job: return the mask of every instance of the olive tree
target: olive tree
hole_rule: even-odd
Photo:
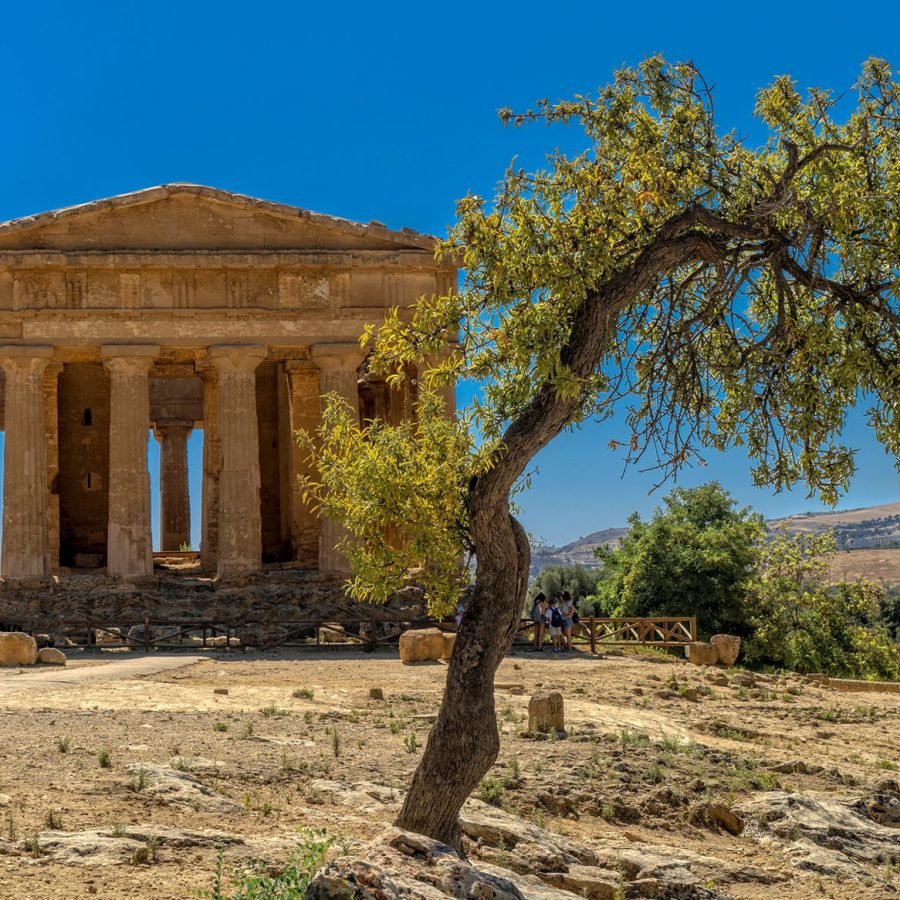
[[[383,600],[414,567],[436,607],[452,603],[462,579],[455,562],[467,548],[476,560],[474,583],[448,670],[443,703],[396,824],[459,846],[459,808],[495,760],[499,747],[493,696],[493,676],[514,635],[528,585],[529,543],[509,504],[537,453],[564,429],[626,409],[626,430],[612,446],[665,479],[709,449],[745,445],[757,483],[784,488],[801,481],[826,501],[834,501],[854,472],[854,453],[840,440],[847,409],[865,396],[876,436],[895,457],[900,449],[900,215],[900,89],[885,61],[869,60],[850,96],[817,89],[803,93],[785,76],[758,93],[754,114],[769,136],[760,146],[717,128],[711,91],[693,66],[653,58],[622,71],[598,93],[500,115],[514,127],[534,122],[577,127],[583,149],[576,155],[554,152],[540,171],[507,170],[492,200],[470,195],[459,201],[457,222],[437,252],[457,260],[466,274],[460,291],[421,298],[412,312],[399,310],[371,330],[371,368],[387,373],[418,365],[424,400],[416,423],[360,429],[353,413],[335,404],[321,434],[321,474],[306,486],[325,513],[343,519],[356,572],[350,587],[358,596]],[[480,395],[458,422],[442,419],[433,391],[460,377],[478,382]],[[387,524],[415,541],[411,548],[383,544]]]

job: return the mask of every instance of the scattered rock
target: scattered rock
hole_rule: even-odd
[[[373,687],[369,689],[369,698],[373,700],[380,701],[384,701],[384,692],[382,688],[378,687]]]
[[[330,862],[318,872],[307,888],[306,897],[310,900],[323,900],[340,896],[383,898],[402,897],[411,900],[426,900],[446,896],[500,900],[517,900],[526,896],[510,879],[497,874],[480,869],[465,860],[452,848],[431,839],[395,828],[390,828],[375,839],[360,857],[343,856]]]
[[[744,821],[738,816],[727,806],[721,803],[711,802],[706,805],[706,813],[709,819],[724,827],[727,831],[734,835],[738,835],[744,830]]]
[[[65,666],[67,663],[67,658],[63,652],[55,648],[47,646],[40,649],[37,653],[37,663],[48,665],[60,665]]]
[[[772,835],[789,845],[792,864],[797,868],[826,875],[864,880],[873,875],[863,864],[872,866],[897,857],[899,843],[897,831],[861,815],[854,803],[833,797],[800,795],[779,791],[762,793],[736,808],[745,819],[755,821],[758,838]],[[752,834],[749,827],[744,834]]]
[[[29,635],[19,632],[5,632],[0,634],[0,666],[30,666],[35,664],[38,652],[36,640]]]
[[[854,808],[867,818],[879,824],[896,828],[900,827],[900,785],[896,780],[886,779],[874,784],[870,790],[868,795],[855,803]]]
[[[220,687],[218,688],[214,688],[213,693],[217,695],[229,695],[229,689]]]
[[[427,661],[435,661],[444,658],[444,651],[445,645],[443,632],[436,628],[428,628],[405,631],[400,637],[399,644],[400,660],[406,664]]]
[[[235,801],[223,796],[201,782],[196,776],[173,768],[151,764],[138,764],[128,766],[127,771],[134,779],[133,787],[137,788],[137,779],[145,782],[141,788],[142,792],[163,802],[187,805],[194,809],[225,814],[234,814],[242,812],[242,806]]]
[[[743,687],[752,688],[756,686],[756,679],[752,674],[746,673],[735,674],[731,679],[731,684]]]
[[[591,900],[617,900],[622,896],[620,880],[618,873],[612,870],[574,864],[569,866],[567,871],[548,873],[543,877],[550,884]]]
[[[399,800],[400,794],[392,788],[364,781],[351,783],[347,783],[322,779],[315,779],[310,782],[309,786],[316,799],[324,800],[334,805],[350,807],[362,812],[371,812],[383,809],[386,804],[390,804]]]
[[[739,655],[741,643],[741,638],[737,636],[725,634],[717,634],[710,637],[710,643],[715,647],[717,652],[718,662],[723,665],[730,666],[734,665]]]
[[[530,698],[528,710],[529,718],[528,731],[544,733],[554,730],[562,733],[565,729],[563,696],[557,691],[540,691]]]
[[[685,688],[680,692],[682,697],[686,700],[693,702],[699,702],[699,692],[697,688]]]
[[[704,642],[694,642],[686,645],[686,650],[688,661],[695,665],[715,665],[718,661],[718,651],[716,647],[710,643]]]

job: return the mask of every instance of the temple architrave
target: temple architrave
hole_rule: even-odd
[[[175,552],[190,544],[187,443],[193,429],[203,429],[201,562],[204,570],[222,576],[254,573],[269,562],[341,577],[347,564],[334,547],[341,534],[336,522],[318,518],[301,498],[296,479],[308,463],[292,432],[318,426],[323,394],[336,391],[368,418],[397,420],[414,414],[416,372],[409,371],[406,390],[395,391],[367,374],[358,340],[367,324],[379,322],[390,307],[410,308],[418,296],[451,290],[457,271],[434,260],[434,239],[409,230],[393,231],[379,223],[360,224],[202,186],[170,184],[0,224],[0,365],[4,374],[0,415],[5,436],[2,553],[2,575],[7,585],[57,576],[102,574],[130,581],[152,575],[151,502],[160,503],[161,550]],[[160,444],[160,498],[151,498],[147,441]]]

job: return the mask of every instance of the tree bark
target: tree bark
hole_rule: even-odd
[[[511,646],[522,612],[527,586],[530,561],[530,548],[526,533],[504,503],[500,509],[478,508],[478,490],[470,503],[477,556],[477,566],[474,588],[460,625],[454,651],[449,662],[443,703],[395,825],[427,836],[460,849],[459,811],[462,805],[494,763],[500,746],[494,702],[494,678],[497,667]]]

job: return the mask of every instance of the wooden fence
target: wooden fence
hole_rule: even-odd
[[[679,617],[589,617],[572,626],[573,644],[589,645],[592,653],[597,652],[597,645],[621,645],[638,644],[662,647],[680,647],[696,641],[696,618],[692,616]],[[518,634],[533,641],[535,624],[530,619],[522,619]]]

